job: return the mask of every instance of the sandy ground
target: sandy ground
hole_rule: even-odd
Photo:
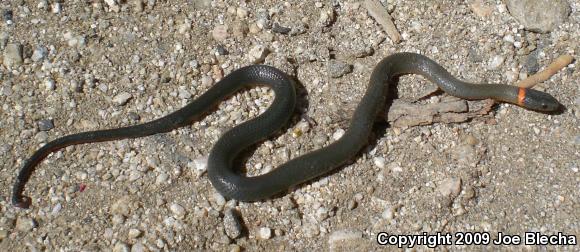
[[[398,128],[379,123],[371,143],[356,159],[331,174],[291,189],[277,198],[247,204],[222,198],[212,187],[203,166],[212,145],[223,132],[263,111],[272,100],[273,93],[262,87],[243,92],[221,103],[216,112],[188,127],[144,138],[69,147],[51,155],[39,166],[25,189],[33,201],[28,210],[16,209],[9,203],[12,183],[23,162],[44,142],[72,133],[123,126],[149,121],[174,111],[199,96],[225,74],[256,61],[278,67],[295,78],[301,87],[299,108],[289,127],[256,147],[245,164],[249,174],[261,174],[293,158],[326,145],[346,129],[353,110],[365,90],[371,70],[384,56],[403,51],[420,52],[439,62],[460,79],[478,83],[513,83],[565,53],[578,58],[580,30],[579,1],[569,1],[573,10],[567,22],[549,34],[528,33],[511,17],[501,1],[482,1],[490,12],[476,12],[464,1],[389,1],[388,8],[404,40],[395,45],[362,6],[353,1],[309,2],[250,1],[243,3],[212,1],[127,1],[2,1],[4,20],[0,27],[3,49],[13,42],[23,45],[24,63],[1,68],[0,251],[81,251],[290,250],[377,250],[394,248],[377,246],[376,239],[379,232],[402,235],[448,233],[456,239],[462,232],[482,232],[495,239],[499,232],[523,237],[525,233],[580,235],[580,125],[579,66],[572,64],[536,88],[554,95],[567,109],[560,115],[546,115],[503,103],[488,114],[465,122]],[[400,77],[396,98],[413,99],[433,85],[420,76]],[[329,77],[342,64],[352,65],[352,71],[337,78]],[[509,248],[549,249],[575,249],[568,247],[514,245]],[[444,248],[486,249],[482,246],[456,245]],[[436,104],[445,95],[421,101]]]

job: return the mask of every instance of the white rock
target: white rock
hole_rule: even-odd
[[[137,242],[131,246],[131,252],[145,252],[149,251],[142,242],[139,241]]]
[[[239,16],[237,17],[243,19],[247,17],[249,12],[248,13],[248,9],[243,7],[238,7],[236,11],[236,15]]]
[[[38,46],[34,51],[31,57],[31,60],[35,62],[38,62],[44,60],[48,54],[48,50],[44,47],[40,46]]]
[[[165,173],[160,173],[156,178],[156,179],[155,183],[157,184],[161,184],[167,181],[169,177],[169,175]]]
[[[30,231],[38,226],[37,222],[33,219],[28,217],[18,217],[17,221],[16,219],[15,229],[22,232],[28,232]]]
[[[489,62],[488,67],[490,70],[494,70],[499,68],[504,62],[505,60],[505,56],[501,55],[495,55]]]
[[[461,187],[461,179],[459,178],[449,178],[445,180],[439,185],[438,190],[442,196],[455,196],[459,194]]]
[[[120,214],[126,216],[128,216],[131,210],[130,207],[131,202],[129,197],[125,196],[116,201],[111,207],[111,211],[116,214]]]
[[[219,193],[218,194],[217,192],[213,194],[213,197],[214,201],[216,204],[217,205],[221,207],[225,205],[226,201],[225,197]]]
[[[170,206],[170,209],[171,211],[174,215],[176,217],[179,219],[183,218],[184,217],[186,213],[185,208],[180,205],[176,203],[172,203]]]
[[[226,40],[229,35],[228,32],[228,26],[226,25],[218,25],[216,26],[215,26],[212,32],[212,35],[213,39],[219,42]]]
[[[56,14],[60,14],[62,10],[62,7],[60,3],[55,3],[51,5],[53,6],[52,7],[51,9],[52,13]]]
[[[344,240],[348,240],[353,239],[362,238],[362,232],[353,230],[337,230],[332,233],[329,237],[329,244],[332,244],[338,241]]]
[[[321,207],[316,210],[316,218],[318,221],[322,221],[328,218],[328,211],[325,207]]]
[[[130,249],[128,245],[122,242],[117,242],[114,246],[112,250],[114,252],[130,252]]]
[[[55,90],[56,87],[55,82],[53,79],[49,78],[45,79],[43,83],[46,89],[47,90],[52,91],[50,90]]]
[[[38,0],[37,8],[40,9],[46,9],[48,6],[48,1],[46,0],[40,0],[39,2]]]
[[[6,67],[10,68],[11,67],[16,67],[22,65],[23,61],[22,54],[22,48],[21,44],[15,43],[9,43],[11,44],[7,44],[5,48],[4,47],[3,63]]]
[[[269,53],[269,49],[264,45],[257,45],[253,47],[248,54],[248,60],[252,63],[256,64],[261,63],[265,60],[266,57]]]
[[[515,41],[514,36],[510,34],[509,34],[505,36],[504,36],[503,40],[510,43],[514,43]]]
[[[115,0],[104,0],[107,4],[109,7],[115,7],[117,4]]]
[[[399,205],[393,205],[389,206],[385,209],[381,215],[384,219],[389,220],[390,220],[394,219],[395,215],[395,214],[397,211],[397,209],[401,207],[400,203]]]
[[[191,24],[191,20],[187,19],[185,19],[183,24],[180,25],[178,29],[178,32],[181,34],[183,34],[190,30],[191,30],[192,26]]]
[[[141,178],[143,174],[141,171],[135,170],[131,170],[129,176],[128,180],[132,182],[137,180]]]
[[[124,216],[119,214],[116,214],[112,216],[111,220],[113,224],[113,225],[117,226],[123,224],[125,222],[125,218]]]
[[[129,238],[134,239],[140,236],[142,233],[139,229],[131,228],[128,233]]]
[[[121,106],[126,104],[132,97],[132,96],[130,93],[126,92],[122,92],[118,94],[113,98],[113,102],[117,105]]]
[[[62,207],[61,203],[57,203],[53,208],[51,212],[52,215],[57,215],[59,213],[62,208]]]
[[[206,75],[201,78],[201,82],[202,86],[208,86],[212,84],[213,84],[214,81],[212,77]]]
[[[329,242],[329,248],[331,252],[336,251],[341,251],[345,249],[349,250],[357,248],[358,250],[365,251],[369,250],[364,246],[368,241],[362,239],[362,232],[353,230],[337,230],[332,233],[329,237],[328,244]]]
[[[345,130],[341,129],[336,130],[333,134],[333,136],[332,136],[335,141],[340,139],[345,133]]]
[[[259,229],[259,231],[258,235],[260,239],[265,239],[263,240],[270,239],[272,235],[272,230],[270,228],[266,227],[263,227]]]
[[[373,161],[376,167],[377,166],[379,168],[385,168],[385,158],[383,157],[376,157],[372,159],[374,160]]]
[[[202,172],[207,170],[208,161],[208,157],[202,157],[194,160],[193,161],[195,169]]]

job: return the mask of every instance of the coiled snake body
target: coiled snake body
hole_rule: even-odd
[[[243,88],[254,86],[258,84],[270,87],[275,93],[274,101],[264,113],[235,127],[224,134],[212,148],[208,161],[208,175],[214,187],[226,197],[245,201],[253,201],[267,198],[293,186],[329,172],[351,159],[366,145],[377,113],[384,107],[387,93],[394,77],[410,73],[423,75],[448,94],[470,100],[485,99],[489,98],[518,105],[525,108],[538,111],[549,112],[561,109],[561,104],[549,94],[535,90],[500,84],[471,84],[456,79],[441,66],[432,60],[422,55],[411,53],[397,53],[383,59],[373,70],[366,93],[358,105],[353,115],[348,129],[340,139],[327,146],[291,160],[265,174],[252,177],[243,176],[234,170],[234,161],[243,150],[271,135],[287,123],[294,111],[296,96],[293,82],[283,73],[275,68],[262,65],[255,65],[244,67],[233,72],[217,83],[205,93],[183,108],[157,120],[142,124],[120,128],[79,133],[62,137],[49,142],[34,153],[24,164],[17,177],[13,188],[12,203],[19,207],[29,207],[30,199],[22,195],[26,183],[37,165],[50,153],[71,145],[140,137],[170,131],[176,128],[188,125],[197,120],[222,100]]]

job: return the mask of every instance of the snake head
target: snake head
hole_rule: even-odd
[[[523,96],[522,106],[529,109],[537,111],[546,112],[554,112],[562,110],[565,107],[555,98],[547,93],[536,90],[530,89],[526,89],[524,98]]]

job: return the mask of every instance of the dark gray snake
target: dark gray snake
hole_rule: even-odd
[[[268,198],[289,188],[329,172],[351,159],[366,145],[378,112],[384,108],[387,92],[395,77],[405,74],[419,74],[424,76],[450,95],[470,100],[491,99],[515,104],[528,109],[544,112],[558,111],[563,107],[555,98],[546,93],[530,89],[498,84],[471,84],[456,79],[440,65],[425,56],[412,53],[397,53],[383,59],[373,70],[366,93],[358,105],[353,115],[348,129],[340,139],[327,146],[291,160],[263,175],[248,177],[241,175],[234,170],[234,162],[243,150],[276,132],[288,122],[294,111],[296,100],[295,88],[292,81],[282,72],[275,68],[262,65],[254,65],[241,68],[228,75],[199,97],[183,108],[157,120],[137,125],[114,129],[86,132],[65,136],[49,142],[34,153],[24,164],[17,177],[13,188],[12,203],[19,207],[28,207],[31,200],[22,194],[26,183],[29,179],[35,167],[49,154],[70,145],[141,137],[169,131],[192,123],[203,118],[206,113],[224,99],[241,89],[261,85],[269,86],[275,93],[274,101],[266,111],[257,117],[235,127],[224,134],[213,147],[210,153],[208,163],[208,176],[214,187],[226,197],[244,201],[253,201]]]

